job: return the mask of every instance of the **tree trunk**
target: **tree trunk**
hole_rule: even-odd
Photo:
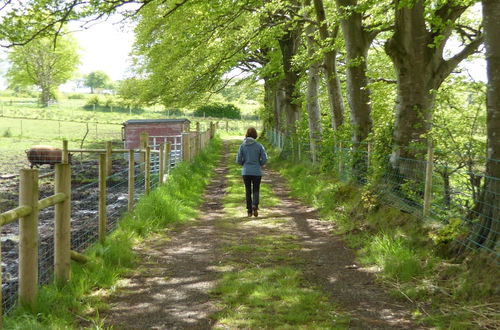
[[[282,85],[284,92],[284,98],[281,106],[284,110],[286,123],[285,128],[286,133],[290,137],[294,136],[296,132],[296,123],[299,118],[299,111],[300,107],[295,96],[295,91],[299,76],[298,72],[293,68],[292,63],[293,57],[298,51],[300,40],[300,27],[296,26],[296,27],[289,29],[279,40],[280,49],[282,54],[282,62],[284,73],[283,85]]]
[[[48,107],[51,99],[51,94],[50,87],[46,86],[42,86],[41,89],[42,89],[41,92],[40,99],[42,107]]]
[[[314,33],[315,29],[312,24],[308,24],[305,29],[306,35],[308,55],[312,62],[309,67],[308,71],[307,102],[307,107],[309,128],[310,150],[313,163],[317,162],[318,143],[320,143],[322,134],[320,106],[318,101],[319,87],[319,76],[320,70],[318,61],[315,58],[315,52]],[[309,1],[306,1],[307,6]]]
[[[444,4],[432,14],[446,22],[447,26],[430,26],[425,17],[426,13],[423,0],[415,0],[411,5],[398,0],[394,4],[396,9],[394,33],[390,40],[386,43],[386,51],[393,63],[396,72],[398,86],[395,125],[393,136],[395,145],[391,160],[392,166],[402,174],[412,176],[423,171],[423,167],[416,169],[414,159],[418,158],[418,148],[409,148],[414,146],[422,148],[420,155],[425,155],[426,135],[431,130],[432,116],[432,109],[435,101],[434,90],[438,89],[443,81],[462,60],[474,52],[482,41],[482,36],[478,36],[454,56],[447,60],[443,60],[443,51],[447,41],[452,32],[453,22],[457,20],[467,7],[450,3]],[[437,36],[441,38],[439,44],[434,44]]]
[[[450,175],[449,170],[447,164],[446,164],[444,169],[442,173],[441,174],[443,179],[444,197],[444,204],[448,210],[451,206],[451,194]]]
[[[265,127],[270,126],[276,128],[277,130],[281,130],[281,115],[280,111],[281,99],[284,98],[279,96],[283,93],[280,89],[280,83],[270,78],[264,77],[264,98],[265,116],[263,117]]]
[[[326,82],[326,85],[329,102],[332,115],[332,127],[335,131],[343,124],[344,118],[344,106],[341,89],[341,86],[337,71],[336,63],[336,57],[337,53],[335,49],[324,52],[323,70]],[[313,0],[317,19],[320,38],[323,43],[333,42],[331,39],[335,40],[338,32],[338,26],[336,26],[331,36],[328,29],[324,7],[323,0]],[[323,47],[332,47],[328,44],[324,44]]]
[[[386,45],[386,50],[393,62],[397,77],[397,96],[395,126],[393,135],[395,147],[391,160],[394,167],[398,169],[400,173],[406,176],[411,176],[423,171],[423,167],[415,171],[415,163],[411,160],[416,158],[416,151],[407,147],[416,144],[421,147],[421,157],[425,154],[426,139],[424,134],[431,129],[432,115],[431,109],[434,103],[434,94],[430,91],[437,86],[431,85],[432,70],[430,61],[432,57],[431,51],[428,46],[430,42],[425,23],[423,1],[417,0],[412,7],[403,7],[396,10],[396,24],[394,36]]]
[[[355,158],[353,161],[353,170],[361,181],[366,174],[367,166],[364,157],[360,157],[359,152],[361,149],[361,143],[366,139],[372,128],[371,110],[370,91],[368,87],[368,79],[366,75],[367,67],[367,56],[369,47],[376,33],[372,32],[370,33],[365,30],[362,24],[362,16],[360,12],[346,10],[346,7],[353,7],[357,5],[357,0],[337,0],[337,5],[343,17],[341,23],[346,47],[347,59],[347,91],[348,101],[350,108],[350,118],[353,131],[352,136],[352,140],[355,152]]]
[[[485,40],[488,82],[487,97],[487,155],[486,172],[482,197],[479,202],[482,206],[480,219],[479,223],[474,226],[471,238],[474,247],[481,245],[493,251],[498,251],[497,243],[500,233],[500,141],[499,137],[500,131],[500,33],[500,2],[497,0],[482,0],[483,22]]]

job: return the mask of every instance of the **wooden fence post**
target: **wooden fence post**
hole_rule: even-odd
[[[196,151],[195,155],[198,155],[201,151],[202,148],[201,143],[201,137],[200,124],[201,123],[197,122],[196,127]]]
[[[339,156],[339,174],[340,178],[342,176],[343,168],[343,157],[342,142],[339,142],[339,146],[338,150]]]
[[[71,238],[71,166],[68,164],[55,164],[55,193],[64,193],[66,197],[64,201],[55,205],[55,216],[54,239],[54,271],[55,281],[63,283],[69,281],[71,274],[70,262]]]
[[[196,154],[196,150],[195,135],[197,133],[194,133],[194,136],[192,133],[189,138],[190,144],[190,161],[191,161],[195,158]]]
[[[164,175],[165,167],[165,143],[160,143],[159,152],[159,183],[160,185],[163,184]]]
[[[106,174],[107,176],[111,176],[112,172],[112,143],[111,141],[107,141],[106,144]]]
[[[144,132],[140,133],[140,148],[143,152],[149,144],[149,135],[147,132]],[[141,152],[140,155],[141,166],[140,167],[141,172],[144,172],[145,157],[145,153]]]
[[[150,193],[150,184],[151,164],[150,165],[151,158],[151,149],[148,145],[146,148],[145,159],[145,173],[144,171],[145,179],[145,193],[146,195]]]
[[[370,142],[368,142],[367,147],[367,171],[370,167],[370,162],[372,150],[371,151],[372,147],[372,146]]]
[[[135,154],[133,149],[129,149],[129,157],[128,178],[128,212],[130,213],[132,210],[134,205],[135,183]]]
[[[106,210],[106,160],[106,154],[102,153],[99,156],[99,227],[98,231],[99,242],[103,244],[106,238],[106,219],[107,215]]]
[[[21,207],[25,205],[33,208],[30,214],[20,219],[19,228],[19,301],[21,305],[34,306],[36,299],[38,284],[38,200],[39,196],[38,183],[38,169],[22,169],[20,174],[19,203]]]
[[[228,126],[228,122],[226,119],[226,132],[230,131],[229,130]]]
[[[164,179],[165,182],[167,178],[169,173],[170,173],[171,161],[171,150],[172,146],[170,142],[167,142],[165,145],[165,150],[164,154],[165,160],[165,164],[166,168],[165,169],[165,173],[166,177]]]
[[[215,127],[213,122],[210,122],[210,138],[211,140],[214,136],[215,132]]]
[[[182,133],[182,160],[185,161],[189,161],[190,159],[190,133]]]
[[[432,185],[433,163],[433,148],[432,141],[429,141],[428,146],[426,169],[425,186],[424,194],[423,215],[424,217],[428,215],[431,207],[432,197]]]
[[[63,140],[63,147],[61,163],[64,164],[68,164],[69,162],[68,142],[67,140]]]

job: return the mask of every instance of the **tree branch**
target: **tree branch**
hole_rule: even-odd
[[[448,60],[442,60],[435,73],[436,78],[442,81],[457,67],[460,62],[469,56],[476,52],[480,45],[482,44],[484,37],[481,32],[476,38],[476,39],[472,41],[467,45],[458,53],[454,56]]]

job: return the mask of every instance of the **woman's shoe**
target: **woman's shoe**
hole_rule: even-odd
[[[252,217],[253,213],[252,212],[248,212],[248,217]]]
[[[257,206],[253,206],[253,215],[256,217],[258,217],[258,207]]]

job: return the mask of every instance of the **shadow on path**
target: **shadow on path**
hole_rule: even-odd
[[[285,235],[300,245],[298,249],[285,251],[288,255],[283,259],[267,259],[267,265],[254,264],[258,267],[266,266],[275,267],[279,261],[301,268],[308,282],[321,290],[338,307],[336,311],[349,314],[351,318],[349,329],[423,329],[412,323],[410,311],[412,306],[389,297],[382,287],[374,281],[375,277],[367,268],[349,269],[354,262],[354,253],[346,247],[341,238],[331,234],[334,228],[331,222],[320,221],[316,211],[289,197],[286,181],[276,173],[269,171],[262,181],[272,186],[274,192],[280,200],[279,205],[260,212],[262,216],[251,218],[234,216],[229,218],[224,214],[223,199],[226,189],[227,161],[232,159],[226,142],[224,155],[211,184],[207,187],[200,217],[195,221],[156,235],[136,249],[140,259],[140,266],[136,272],[122,282],[116,294],[109,299],[110,309],[101,313],[106,325],[118,329],[210,329],[217,325],[211,317],[218,309],[209,293],[225,270],[223,266],[239,255],[229,252],[227,248],[264,235]],[[243,215],[244,207],[242,202],[241,209]],[[247,261],[237,260],[240,264]]]
[[[280,214],[290,220],[302,245],[301,256],[306,262],[304,271],[307,281],[320,287],[341,310],[350,314],[351,318],[350,329],[426,329],[413,323],[410,312],[413,307],[407,302],[390,297],[380,284],[375,283],[375,276],[370,269],[351,267],[355,262],[354,252],[348,248],[339,236],[332,233],[335,228],[333,223],[319,220],[319,216],[314,208],[305,206],[300,202],[289,197],[289,191],[285,179],[275,172],[269,171],[263,182],[271,185],[274,192],[280,200],[280,207],[268,210],[275,215]]]
[[[110,310],[100,313],[107,326],[111,326],[115,329],[209,329],[215,321],[208,316],[217,310],[210,300],[209,290],[213,287],[219,275],[216,265],[218,240],[216,221],[223,216],[223,208],[222,199],[225,194],[227,166],[227,147],[212,181],[206,189],[203,204],[200,211],[200,216],[197,220],[156,235],[136,249],[140,265],[135,274],[121,282],[117,293],[109,300]]]

